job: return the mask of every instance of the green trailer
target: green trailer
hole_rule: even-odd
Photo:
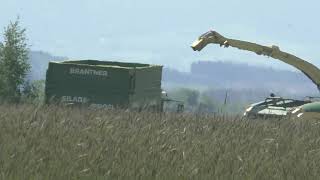
[[[158,65],[154,65],[137,63],[130,63],[92,60],[82,60],[80,61],[49,62],[49,64],[46,76],[45,97],[46,103],[56,102],[65,104],[84,105],[94,108],[106,108],[111,109],[116,107],[123,108],[127,108],[140,109],[146,107],[154,109],[161,110],[163,105],[161,98],[162,90],[161,91],[162,66]]]

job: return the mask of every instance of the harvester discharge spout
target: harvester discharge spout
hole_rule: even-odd
[[[274,58],[279,60],[292,66],[296,68],[302,72],[320,89],[320,69],[314,65],[306,61],[291,54],[281,51],[279,47],[274,45],[270,46],[265,46],[250,42],[227,38],[223,36],[215,31],[208,31],[195,40],[191,46],[194,51],[201,51],[206,45],[211,44],[217,44],[224,47],[229,47],[229,46],[243,50],[254,52],[258,55],[262,55]]]
[[[230,46],[242,50],[254,52],[258,55],[262,55],[270,57],[277,59],[294,67],[301,71],[303,73],[315,84],[320,92],[320,69],[314,65],[300,58],[286,52],[281,51],[279,47],[274,45],[272,46],[266,46],[246,41],[238,40],[224,37],[215,31],[208,31],[196,39],[191,46],[194,51],[201,51],[206,45],[211,44],[216,44],[224,47],[228,47]],[[268,98],[264,101],[253,104],[247,109],[245,114],[262,115],[282,115],[287,115],[287,113],[294,109],[304,109],[303,112],[293,110],[293,112],[298,112],[298,117],[301,117],[301,114],[305,113],[310,115],[314,112],[314,116],[318,117],[320,113],[320,102],[313,102],[309,101],[288,99],[284,99],[280,97],[272,97]]]

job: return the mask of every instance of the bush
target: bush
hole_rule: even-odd
[[[45,95],[44,91],[45,87],[45,80],[37,80],[33,81],[26,81],[24,88],[22,92],[22,101],[25,102],[40,104],[44,103]]]

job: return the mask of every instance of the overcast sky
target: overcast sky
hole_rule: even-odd
[[[227,37],[251,41],[267,45],[277,44],[281,49],[289,52],[320,66],[320,38],[319,11],[320,1],[314,0],[297,1],[291,0],[270,0],[266,1],[250,0],[167,0],[57,0],[1,0],[0,13],[0,27],[4,27],[19,15],[23,26],[27,28],[27,35],[32,49],[46,51],[54,55],[65,56],[75,59],[95,59],[132,61],[161,64],[187,71],[191,62],[202,60],[231,60],[237,62],[243,62],[254,65],[258,64],[284,68],[289,67],[272,59],[258,56],[254,54],[234,49],[224,49],[212,45],[206,48],[201,52],[193,52],[189,45],[201,34],[212,28]]]

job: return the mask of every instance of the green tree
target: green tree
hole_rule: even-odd
[[[192,106],[197,106],[199,102],[199,98],[200,94],[199,91],[195,90],[190,90],[186,92],[188,97],[187,100],[188,104]]]
[[[215,112],[218,105],[214,102],[213,98],[205,94],[201,94],[200,98],[199,109],[200,112]]]
[[[21,94],[26,77],[27,73],[29,72],[31,67],[28,61],[29,48],[27,44],[27,41],[25,33],[26,29],[20,27],[19,17],[15,22],[11,22],[4,30],[4,34],[3,41],[0,45],[0,96],[4,99],[15,102],[20,100]]]
[[[181,101],[185,103],[185,111],[192,112],[196,110],[197,110],[197,106],[199,105],[199,101],[200,93],[199,91],[187,88],[179,88],[175,90],[169,92],[171,98],[177,100]]]

